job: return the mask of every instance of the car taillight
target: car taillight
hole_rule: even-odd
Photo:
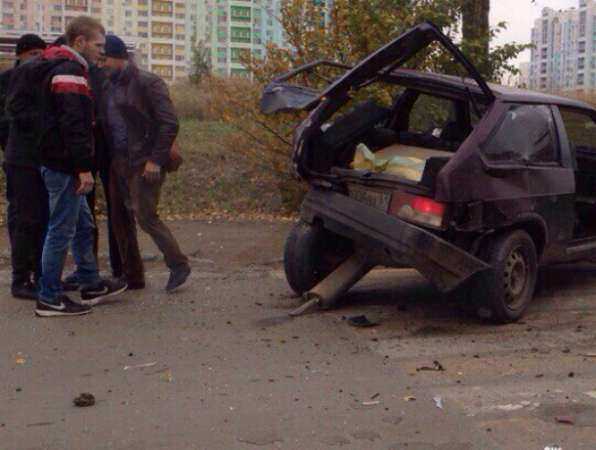
[[[445,205],[426,197],[418,196],[400,192],[394,192],[392,198],[389,210],[390,213],[402,219],[442,229],[445,210]]]

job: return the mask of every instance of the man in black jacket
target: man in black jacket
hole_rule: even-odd
[[[93,188],[94,180],[91,170],[94,164],[93,137],[93,102],[88,79],[88,63],[95,63],[102,54],[105,41],[105,32],[100,23],[90,17],[80,16],[70,22],[65,33],[67,45],[51,47],[41,57],[55,63],[44,82],[43,93],[43,131],[40,146],[41,173],[49,196],[50,215],[42,260],[42,275],[36,310],[36,315],[44,317],[87,314],[91,311],[90,307],[107,297],[122,292],[127,288],[125,283],[102,280],[99,276],[96,258],[93,252],[94,228],[93,218],[85,197]],[[77,268],[75,275],[82,287],[80,303],[76,303],[63,293],[61,278],[68,249],[71,245]]]
[[[135,218],[143,231],[149,234],[164,256],[166,264],[171,271],[165,291],[171,292],[186,282],[191,270],[187,258],[182,252],[176,240],[168,228],[161,220],[157,212],[161,189],[165,179],[165,167],[170,159],[170,152],[178,131],[178,121],[165,83],[158,76],[140,69],[129,60],[126,47],[117,36],[107,36],[104,68],[110,76],[110,86],[106,93],[102,109],[103,121],[112,159],[111,181],[112,209],[112,222],[122,258],[125,275],[130,288],[142,288],[144,284],[144,271],[136,237]]]
[[[5,172],[6,183],[7,211],[7,221],[11,250],[12,277],[11,292],[15,298],[36,300],[37,296],[36,284],[41,275],[40,266],[41,254],[47,222],[48,200],[46,189],[39,172],[39,163],[36,144],[27,136],[16,132],[10,133],[10,123],[4,110],[6,98],[14,69],[10,69],[0,74],[0,144],[5,152],[3,168]],[[33,34],[25,34],[16,43],[16,67],[40,55],[46,47],[46,43],[38,36]]]

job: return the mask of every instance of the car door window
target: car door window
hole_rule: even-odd
[[[551,108],[543,105],[514,105],[509,108],[497,130],[482,149],[486,159],[493,162],[502,163],[512,163],[540,164],[558,162],[559,158],[558,142]]]
[[[449,122],[453,120],[454,112],[454,102],[451,100],[424,94],[420,94],[410,111],[408,131],[412,133],[425,134],[431,134],[438,138]]]
[[[579,150],[580,152],[593,153],[596,155],[596,124],[590,115],[566,108],[560,108],[561,115],[564,123],[568,138],[575,150]]]

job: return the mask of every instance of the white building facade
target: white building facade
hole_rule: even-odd
[[[579,0],[578,7],[565,10],[555,10],[551,8],[544,8],[540,18],[536,19],[532,32],[532,42],[534,46],[531,55],[531,61],[528,79],[528,87],[533,90],[537,90],[549,92],[558,92],[573,91],[584,92],[596,89],[596,0]]]

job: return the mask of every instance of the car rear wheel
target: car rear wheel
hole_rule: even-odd
[[[291,288],[296,294],[301,295],[311,289],[340,265],[352,252],[352,246],[350,241],[327,230],[317,224],[311,225],[302,221],[294,225],[286,241],[284,255],[284,267],[287,280]]]
[[[471,288],[476,301],[478,315],[484,318],[488,318],[499,323],[507,323],[517,321],[523,314],[532,300],[536,285],[538,268],[535,244],[529,235],[524,230],[516,230],[496,237],[489,242],[482,253],[485,260],[491,265],[490,269],[479,276]]]

